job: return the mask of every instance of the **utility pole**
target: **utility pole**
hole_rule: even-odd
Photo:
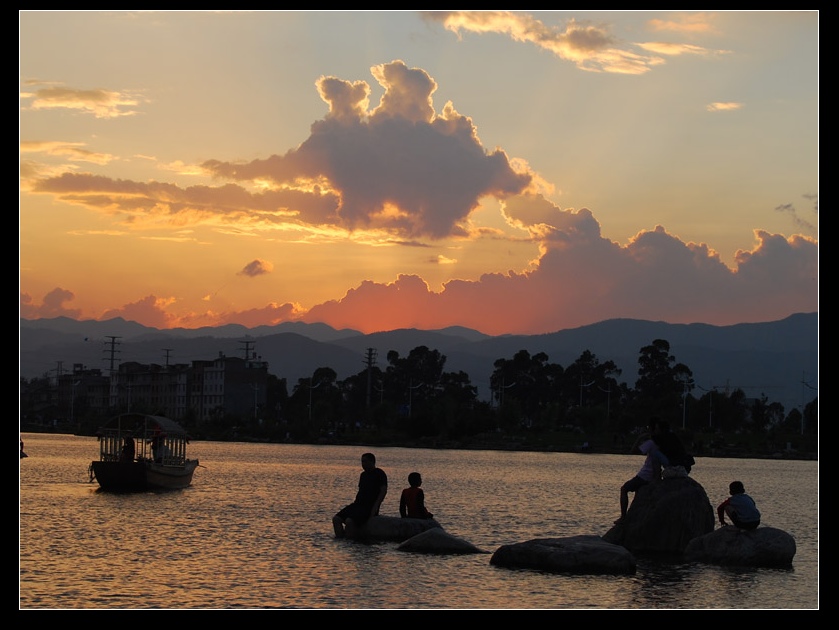
[[[56,374],[56,383],[57,385],[60,380],[60,378],[63,372],[63,362],[61,361],[57,361],[55,370]]]
[[[313,400],[312,395],[312,391],[320,386],[324,382],[322,381],[318,382],[316,385],[312,386],[312,378],[309,381],[309,397],[308,414],[309,426],[311,426],[312,420],[312,406]]]
[[[120,344],[116,341],[122,337],[116,336],[107,336],[105,337],[111,341],[105,342],[110,346],[109,355],[109,374],[112,378],[115,371],[115,365],[117,361],[116,356],[120,351],[115,348]]]
[[[367,368],[367,376],[366,399],[366,407],[369,409],[371,402],[372,374],[372,367],[376,364],[377,351],[373,348],[368,348],[364,362]]]
[[[709,410],[709,422],[708,426],[710,430],[712,427],[713,401],[713,394],[716,390],[715,387],[717,386],[712,386],[711,389],[706,389],[698,385],[697,387],[708,394]]]
[[[501,386],[499,392],[499,410],[503,407],[505,395],[506,390],[517,385],[517,381],[516,381],[508,385],[506,383],[505,385],[506,377],[502,377]]]
[[[802,385],[802,391],[801,414],[801,435],[804,435],[805,431],[805,415],[804,413],[806,408],[805,399],[805,388],[815,391],[818,391],[817,388],[812,386],[807,380],[806,376],[808,375],[803,370],[801,383]]]
[[[251,340],[243,340],[239,342],[245,344],[244,357],[245,361],[248,361],[251,357],[251,346],[256,342]]]
[[[603,392],[607,393],[607,426],[610,419],[610,409],[611,387],[611,383],[607,383],[608,386],[607,389],[604,389],[598,385],[598,389]]]
[[[580,380],[580,403],[579,405],[582,409],[583,403],[583,390],[596,382],[593,380],[588,383],[584,384],[583,381],[583,376],[581,371]]]
[[[413,390],[420,387],[424,384],[419,382],[417,385],[413,385],[413,381],[412,377],[409,381],[409,396],[408,415],[410,419],[412,416],[412,398]]]
[[[254,392],[254,420],[258,420],[257,408],[258,410],[258,395],[259,387],[258,383],[254,384],[251,384]]]

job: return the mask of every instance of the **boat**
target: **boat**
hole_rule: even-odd
[[[115,416],[97,431],[99,446],[99,459],[92,461],[89,468],[90,482],[97,481],[101,490],[115,492],[137,492],[151,490],[169,490],[186,488],[191,485],[194,472],[200,462],[196,459],[188,459],[185,452],[190,439],[186,431],[176,422],[166,417],[139,413],[126,413]]]

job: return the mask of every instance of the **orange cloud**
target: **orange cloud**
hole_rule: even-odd
[[[622,44],[604,27],[568,19],[562,28],[549,26],[531,16],[507,11],[481,11],[435,11],[422,13],[427,20],[442,23],[444,27],[460,36],[462,31],[505,34],[515,41],[528,43],[551,52],[561,59],[573,62],[580,70],[625,74],[644,74],[654,66],[664,63],[662,58],[633,52],[630,45]]]
[[[135,96],[123,93],[98,89],[83,90],[61,87],[48,87],[20,94],[21,100],[31,100],[30,108],[34,110],[45,109],[68,109],[92,114],[97,118],[112,118],[135,115],[139,111],[132,109],[140,103],[140,99]]]
[[[488,152],[482,147],[471,120],[457,113],[449,102],[438,115],[430,99],[437,85],[422,69],[408,68],[401,60],[373,67],[372,72],[385,91],[378,106],[369,113],[366,108],[369,88],[357,82],[352,84],[333,77],[322,77],[318,82],[319,94],[330,106],[326,118],[313,124],[311,136],[298,147],[281,156],[277,155],[243,164],[208,161],[202,165],[216,176],[238,181],[271,181],[277,188],[290,187],[303,178],[323,181],[340,196],[340,204],[329,219],[348,229],[381,229],[406,237],[439,238],[468,235],[463,223],[484,196],[504,197],[523,191],[531,181],[530,174],[515,172],[501,149]],[[301,220],[312,219],[301,212]]]
[[[270,273],[273,269],[273,265],[268,261],[257,259],[247,264],[243,269],[239,271],[237,275],[250,277],[254,277]]]
[[[565,217],[566,228],[556,229],[544,244],[545,252],[532,272],[483,275],[478,281],[450,281],[439,294],[432,292],[419,276],[400,276],[391,284],[363,283],[342,298],[317,305],[302,317],[306,321],[327,323],[337,328],[348,327],[367,332],[397,327],[438,328],[456,324],[476,328],[488,334],[518,333],[535,334],[575,327],[610,318],[625,317],[682,323],[705,322],[721,325],[783,318],[794,312],[812,312],[818,310],[816,283],[818,256],[816,241],[803,236],[786,237],[755,231],[758,242],[754,250],[738,253],[739,268],[732,272],[707,245],[685,244],[660,227],[640,233],[624,248],[599,236],[599,226],[586,209]]]
[[[39,318],[50,318],[62,316],[77,319],[81,317],[81,310],[66,308],[64,303],[72,301],[75,297],[73,292],[58,287],[45,295],[40,305],[34,304],[30,295],[25,293],[20,294],[20,316],[26,318],[34,319]]]

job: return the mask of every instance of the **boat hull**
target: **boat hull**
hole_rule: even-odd
[[[117,462],[107,461],[92,461],[91,466],[92,473],[102,490],[117,492],[136,492],[150,490],[160,490],[179,489],[187,487],[191,484],[194,471],[198,465],[198,460],[187,460],[181,465],[167,465],[146,461]]]

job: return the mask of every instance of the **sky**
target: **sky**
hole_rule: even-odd
[[[392,11],[19,11],[19,317],[108,320],[117,316],[160,329],[314,321],[367,333],[403,328],[436,329],[460,325],[492,335],[549,333],[615,318],[721,325],[779,320],[793,313],[818,311],[819,11],[462,11],[440,12]]]

